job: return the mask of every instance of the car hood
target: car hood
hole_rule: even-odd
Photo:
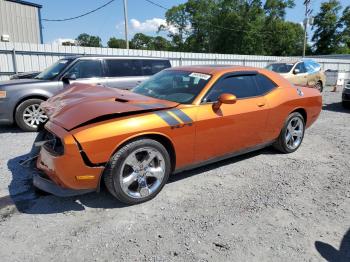
[[[0,81],[0,88],[2,87],[17,86],[21,85],[36,84],[40,82],[40,83],[47,82],[51,82],[47,80],[33,79],[14,79],[12,80],[4,81]]]
[[[54,122],[67,130],[71,130],[77,127],[112,118],[127,115],[139,113],[176,107],[178,103],[172,102],[165,100],[161,100],[138,94],[125,90],[115,89],[99,85],[74,84],[64,91],[46,101],[41,104],[42,108],[49,117],[50,121]]]

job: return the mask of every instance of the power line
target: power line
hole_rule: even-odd
[[[116,0],[110,0],[110,1],[97,8],[90,11],[77,16],[68,18],[60,19],[42,19],[42,21],[55,22],[59,22],[72,20],[80,18],[86,16],[99,10],[105,7],[115,1]]]
[[[167,8],[160,4],[150,0],[145,0],[146,2],[150,2],[149,3],[159,7],[165,10],[169,10],[169,8]]]

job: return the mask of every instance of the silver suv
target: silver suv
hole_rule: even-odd
[[[74,56],[61,59],[49,67],[32,79],[20,79],[0,82],[0,123],[9,124],[16,123],[23,131],[36,131],[38,127],[41,123],[45,122],[47,118],[40,108],[40,103],[76,82],[94,84],[99,84],[114,88],[126,89],[130,89],[136,86],[150,76],[166,68],[171,67],[169,60],[163,59],[132,57],[84,56]]]

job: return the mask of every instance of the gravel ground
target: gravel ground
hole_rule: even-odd
[[[99,194],[93,193],[82,196],[62,199],[49,195],[37,195],[31,185],[31,172],[19,166],[19,161],[26,158],[35,137],[35,133],[22,133],[17,128],[1,127],[0,132],[0,261],[7,261],[131,261],[325,261],[323,257],[330,261],[350,261],[350,111],[343,110],[340,103],[340,93],[331,93],[328,88],[324,93],[324,106],[320,118],[307,132],[302,147],[293,154],[283,155],[269,148],[174,176],[154,200],[137,206],[124,206],[113,199],[105,190]]]

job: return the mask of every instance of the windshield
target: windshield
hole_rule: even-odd
[[[167,100],[179,103],[188,104],[192,102],[207,83],[211,77],[211,75],[193,72],[173,70],[166,70],[158,73],[153,76],[149,79],[133,89],[132,91],[136,93],[152,97],[154,98]]]
[[[72,60],[66,59],[62,59],[53,64],[47,68],[37,76],[35,77],[36,79],[47,80],[51,80],[61,73]]]
[[[274,63],[273,64],[269,64],[267,67],[266,65],[266,69],[279,73],[289,73],[293,67],[295,65],[291,63]]]

